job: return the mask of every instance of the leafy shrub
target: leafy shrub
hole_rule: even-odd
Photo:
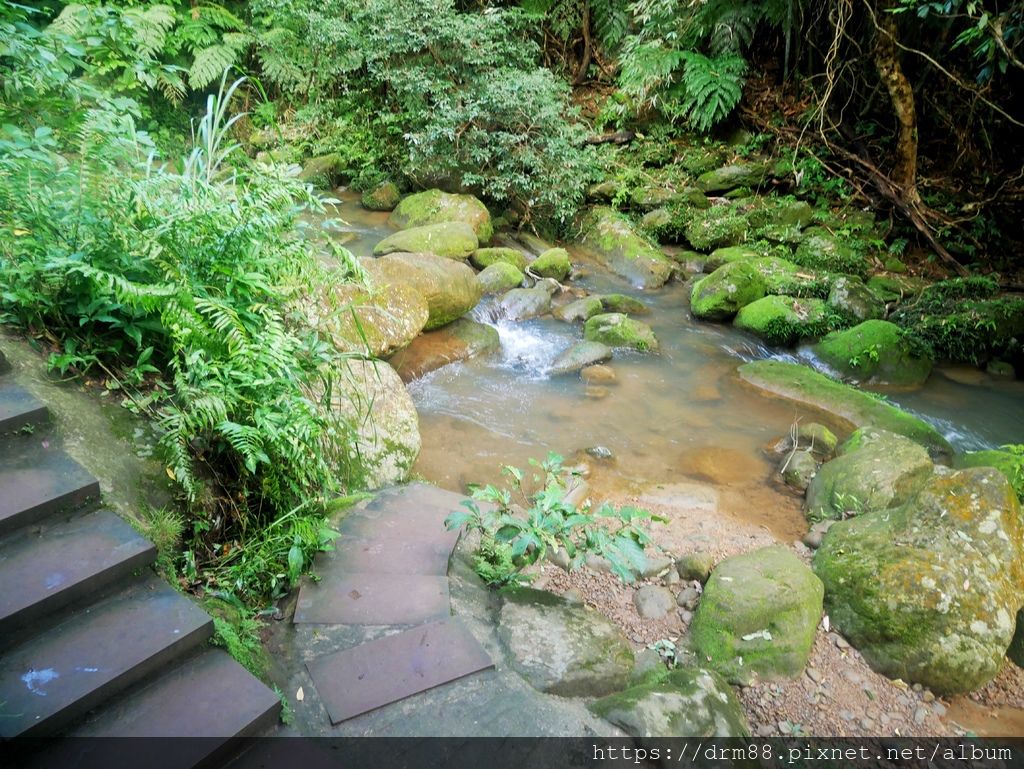
[[[292,578],[322,541],[316,504],[359,475],[347,426],[328,407],[338,354],[319,340],[294,298],[311,282],[348,279],[345,275],[325,276],[295,227],[301,211],[321,206],[310,189],[274,165],[229,170],[224,163],[234,150],[228,139],[227,105],[238,83],[227,90],[222,82],[221,95],[210,98],[192,153],[180,162],[181,173],[153,164],[148,138],[135,130],[132,101],[107,99],[75,110],[72,100],[62,101],[67,121],[55,131],[43,126],[31,132],[8,123],[0,133],[0,202],[8,217],[0,232],[0,310],[3,320],[60,341],[51,364],[78,374],[96,366],[125,391],[127,403],[156,417],[163,431],[160,446],[193,511],[194,563],[238,558],[240,544],[259,540],[269,523],[275,533],[247,555],[260,561],[234,589],[253,597],[273,588],[276,574]],[[358,271],[353,257],[339,250],[338,256]]]
[[[663,518],[631,506],[616,508],[606,503],[595,509],[587,501],[578,508],[566,502],[565,497],[578,474],[562,466],[563,458],[551,452],[545,461],[529,460],[541,472],[532,476],[538,490],[529,494],[525,488],[523,470],[507,465],[502,471],[509,479],[507,486],[501,488],[491,485],[473,488],[472,499],[463,503],[468,510],[452,513],[446,520],[447,528],[454,529],[462,526],[481,535],[481,544],[475,556],[475,570],[488,584],[501,585],[527,581],[520,571],[542,559],[549,550],[564,550],[568,556],[570,569],[579,568],[588,553],[604,556],[620,579],[629,583],[646,564],[644,549],[651,539],[638,524],[645,521],[665,522]]]

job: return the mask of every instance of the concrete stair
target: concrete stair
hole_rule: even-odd
[[[248,738],[273,728],[281,708],[278,696],[222,651],[208,646],[214,622],[202,609],[152,572],[156,548],[115,513],[99,507],[99,482],[60,448],[60,439],[51,426],[48,410],[32,395],[0,375],[0,739],[34,765],[79,765],[81,756],[69,756],[83,744],[78,740],[46,740],[41,753],[39,737],[189,737],[173,755],[154,755],[145,765],[183,767],[219,765],[229,760]],[[120,741],[100,741],[115,751]]]

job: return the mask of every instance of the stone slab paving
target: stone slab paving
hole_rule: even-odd
[[[332,724],[336,724],[353,717],[418,693],[492,667],[494,663],[470,632],[455,619],[450,618],[391,635],[322,657],[306,664],[322,696]]]
[[[305,663],[332,725],[494,666],[489,656],[472,634],[451,617],[447,564],[460,534],[446,530],[444,520],[465,498],[423,483],[383,491],[368,504],[348,514],[339,528],[342,533],[333,552],[319,554],[313,568],[321,580],[301,586],[293,622],[303,624],[386,626],[408,629],[345,647]]]

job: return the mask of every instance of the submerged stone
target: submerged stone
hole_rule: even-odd
[[[590,341],[582,341],[574,344],[559,355],[551,365],[549,373],[555,375],[574,373],[588,366],[610,360],[613,353],[611,348],[602,343]]]

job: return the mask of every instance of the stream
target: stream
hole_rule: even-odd
[[[589,386],[574,376],[548,377],[547,368],[559,353],[582,336],[579,324],[567,324],[549,317],[516,323],[495,319],[489,307],[494,297],[486,297],[471,317],[497,327],[501,340],[501,353],[446,366],[408,385],[420,415],[423,448],[415,470],[427,479],[454,490],[463,490],[466,483],[494,480],[499,464],[520,465],[553,451],[570,458],[588,447],[604,446],[614,454],[612,474],[625,486],[676,481],[681,472],[742,492],[747,509],[743,515],[768,526],[777,536],[799,536],[807,528],[802,516],[752,510],[777,495],[766,482],[775,470],[760,449],[769,441],[787,432],[795,416],[794,406],[763,397],[743,386],[732,374],[743,360],[775,358],[818,364],[808,352],[768,348],[761,341],[729,326],[694,321],[686,309],[686,288],[677,282],[654,291],[640,291],[591,262],[584,253],[571,250],[574,263],[586,273],[571,284],[594,293],[624,293],[642,299],[652,310],[644,319],[660,339],[661,354],[617,353],[612,362],[618,381],[607,387]],[[957,449],[980,449],[1018,442],[1024,434],[1024,383],[997,381],[971,367],[936,368],[924,387],[908,392],[884,392],[890,400],[935,424]],[[394,231],[387,223],[388,214],[365,211],[352,193],[341,194],[336,235],[356,256],[371,256],[374,244]]]

